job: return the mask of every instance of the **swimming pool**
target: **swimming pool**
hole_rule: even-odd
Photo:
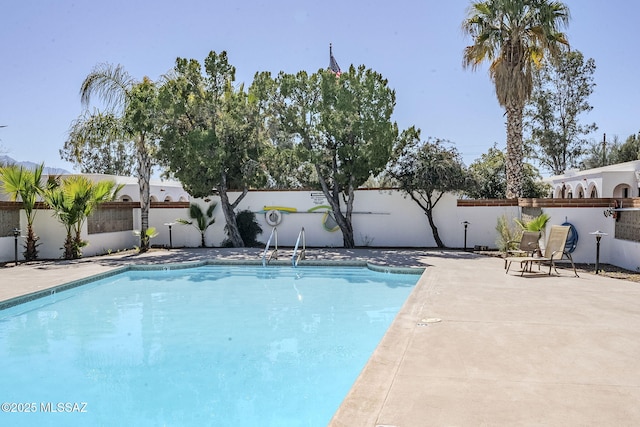
[[[0,380],[3,408],[1,425],[119,425],[326,426],[417,281],[418,275],[390,274],[358,268],[207,266],[179,270],[131,271],[0,311],[0,357],[4,367]]]

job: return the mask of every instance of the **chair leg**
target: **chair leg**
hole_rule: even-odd
[[[522,261],[521,264],[521,278],[524,274],[524,273],[529,265],[529,261],[528,260],[526,261]]]
[[[566,254],[572,265],[574,273],[576,277],[579,277],[578,273],[577,273],[575,265],[572,259],[572,257],[570,253],[568,253]]]

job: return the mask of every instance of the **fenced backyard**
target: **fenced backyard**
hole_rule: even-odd
[[[595,237],[589,233],[600,231],[607,234],[601,240],[600,261],[635,271],[640,269],[640,208],[640,198],[618,200],[618,205],[630,209],[616,213],[616,218],[604,215],[605,210],[614,205],[614,199],[530,199],[508,200],[459,200],[454,194],[446,194],[434,209],[434,217],[441,239],[448,248],[471,249],[478,247],[496,248],[497,233],[496,228],[497,219],[503,215],[508,219],[545,213],[551,217],[548,226],[569,222],[575,226],[580,239],[573,255],[575,263],[593,263],[596,255]],[[362,247],[419,248],[433,248],[436,244],[424,212],[410,199],[397,190],[357,190],[355,198],[353,224],[356,245]],[[278,244],[283,247],[293,247],[300,230],[304,226],[307,246],[334,248],[342,246],[342,235],[332,224],[325,197],[318,191],[251,191],[237,209],[253,211],[263,231],[257,240],[265,244],[273,227],[268,223],[265,212],[281,207],[278,226]],[[84,257],[135,248],[139,241],[132,231],[140,229],[140,208],[138,202],[113,202],[102,205],[83,227],[83,238],[90,244],[82,249]],[[159,233],[150,243],[157,247],[199,247],[201,242],[200,232],[194,227],[177,223],[177,218],[188,219],[189,202],[156,202],[151,205],[149,222]],[[51,211],[40,203],[34,225],[35,232],[39,237],[39,259],[58,259],[62,257],[62,246],[65,236],[65,229],[54,217]],[[26,218],[18,203],[0,202],[0,263],[14,260],[15,239],[13,229],[26,230]],[[226,237],[224,230],[225,221],[219,206],[214,211],[215,223],[205,233],[205,244],[211,247],[219,246]],[[204,208],[213,202],[217,202],[216,196],[205,200],[192,200]],[[18,256],[21,261],[23,238],[18,236]],[[237,195],[231,193],[231,201]]]

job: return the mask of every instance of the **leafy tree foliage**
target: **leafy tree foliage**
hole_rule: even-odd
[[[338,76],[324,69],[310,75],[303,71],[294,75],[281,73],[274,79],[267,73],[257,75],[253,85],[255,92],[265,103],[265,107],[278,121],[278,125],[286,135],[292,135],[300,153],[300,158],[312,165],[315,173],[306,175],[308,180],[316,179],[330,205],[337,223],[342,232],[344,247],[351,248],[355,246],[352,218],[355,189],[383,170],[388,162],[398,135],[397,125],[390,120],[395,104],[395,92],[388,87],[388,82],[378,73],[363,66],[352,67]]]
[[[620,163],[632,161],[636,160],[640,160],[640,131],[637,135],[635,134],[629,136],[623,144],[614,147],[611,154],[612,160],[616,163]]]
[[[583,125],[579,121],[579,116],[592,110],[592,106],[588,102],[588,98],[591,94],[595,85],[593,77],[596,67],[593,59],[584,60],[582,53],[565,49],[556,61],[545,61],[544,66],[534,72],[534,90],[525,110],[526,124],[530,132],[529,147],[531,151],[531,157],[538,161],[541,166],[555,175],[563,174],[566,170],[577,166],[584,152],[587,141],[584,137],[598,128],[595,123]]]
[[[273,107],[271,94],[276,91],[276,83],[269,73],[257,73],[249,91],[255,97],[260,113],[261,120],[263,124],[261,131],[264,143],[261,159],[266,177],[265,187],[273,189],[311,188],[319,188],[319,186],[313,165],[306,158],[305,149],[299,144],[295,135],[287,131],[283,126],[278,113],[278,109]]]
[[[473,44],[465,48],[463,59],[464,66],[476,69],[485,61],[490,62],[489,74],[495,86],[499,104],[505,108],[507,117],[506,196],[511,199],[522,196],[523,170],[523,112],[525,104],[531,94],[533,83],[533,69],[540,65],[545,56],[557,57],[560,53],[560,47],[568,44],[564,34],[558,30],[568,23],[569,13],[567,6],[560,2],[549,0],[486,0],[472,2],[468,10],[468,14],[462,25],[464,32],[473,37]]]
[[[235,89],[232,84],[235,79],[235,67],[229,64],[226,52],[219,53],[211,52],[204,61],[204,69],[197,60],[178,58],[172,73],[163,86],[161,92],[162,107],[165,117],[165,125],[158,154],[160,159],[190,194],[196,197],[205,197],[215,193],[219,194],[221,207],[224,214],[230,240],[235,247],[246,246],[239,232],[234,210],[247,193],[251,184],[258,185],[265,182],[259,166],[262,136],[262,124],[256,99],[245,91],[243,85]],[[229,191],[240,190],[240,194],[232,203],[229,198]]]
[[[436,139],[430,139],[425,142],[420,141],[420,132],[413,127],[402,133],[401,138],[400,150],[389,169],[389,173],[398,184],[401,190],[413,199],[426,214],[435,241],[438,247],[445,247],[439,235],[433,216],[433,210],[446,192],[459,192],[466,188],[469,180],[469,176],[459,154],[455,148],[446,146],[447,141]]]
[[[469,172],[473,177],[472,181],[474,185],[469,185],[464,192],[468,197],[478,199],[499,199],[506,198],[507,181],[506,179],[505,154],[494,145],[488,152],[481,155],[480,159],[476,160],[469,167]],[[545,197],[549,194],[550,186],[541,181],[541,177],[537,169],[526,162],[523,166],[523,197],[530,198],[538,198]]]
[[[135,167],[135,153],[132,141],[121,139],[127,133],[122,129],[123,121],[111,112],[104,112],[96,111],[92,113],[86,112],[72,123],[68,138],[60,152],[61,158],[78,165],[82,173],[88,173],[107,174],[123,176],[129,176],[134,175]]]
[[[637,160],[640,160],[640,131],[637,135],[633,134],[628,137],[624,143],[620,143],[619,139],[616,135],[610,143],[597,142],[592,142],[589,146],[587,153],[580,166],[580,169],[589,169]]]

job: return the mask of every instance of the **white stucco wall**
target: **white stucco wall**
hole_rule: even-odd
[[[436,247],[426,216],[414,201],[395,191],[366,190],[356,192],[353,219],[355,243],[359,246],[386,247]],[[305,228],[307,247],[343,247],[341,231],[329,232],[322,225],[323,213],[306,213],[311,207],[327,204],[320,192],[304,191],[267,191],[248,193],[237,209],[254,211],[264,231],[257,239],[265,243],[273,227],[266,223],[263,211],[265,206],[284,206],[298,209],[297,213],[284,214],[278,229],[279,246],[293,247],[301,227]],[[551,217],[549,225],[571,222],[579,232],[579,242],[573,257],[576,262],[595,263],[595,237],[588,233],[599,230],[609,234],[601,240],[601,262],[614,264],[634,270],[640,267],[640,243],[615,239],[615,221],[603,215],[604,208],[543,208]],[[457,207],[456,196],[448,194],[436,205],[434,217],[441,238],[447,247],[462,248],[464,244],[464,220],[470,223],[467,230],[467,247],[472,248],[477,245],[495,248],[497,233],[495,229],[497,217],[520,218],[520,207]],[[155,227],[160,234],[151,241],[152,245],[169,246],[169,228],[163,224],[172,223],[172,243],[174,247],[196,247],[200,245],[200,233],[196,228],[175,223],[176,218],[188,219],[188,208],[157,208],[150,211],[150,225]],[[50,210],[40,210],[36,216],[35,229],[40,238],[40,259],[61,259],[65,232]],[[131,231],[87,235],[85,226],[84,237],[90,244],[82,250],[85,256],[132,248],[139,243]],[[207,230],[206,241],[207,246],[219,246],[225,238],[224,227],[225,221],[219,205],[214,212],[216,223]],[[0,237],[0,262],[13,261],[13,237]],[[140,228],[140,211],[136,208],[133,212],[135,230]],[[206,209],[208,202],[198,199],[194,201]],[[23,241],[20,240],[19,255],[22,260]],[[26,219],[22,211],[21,223],[25,229]],[[229,195],[233,202],[238,194],[233,193]]]
[[[614,258],[612,256],[613,238],[615,230],[615,221],[611,218],[606,218],[603,214],[604,208],[545,208],[542,210],[550,216],[550,220],[547,226],[547,232],[546,236],[548,236],[548,228],[552,225],[560,225],[567,221],[576,227],[578,234],[579,240],[576,248],[572,255],[575,262],[586,263],[594,263],[596,256],[596,241],[595,236],[588,234],[598,230],[609,234],[601,239],[600,256],[600,262],[605,263],[613,263]]]

